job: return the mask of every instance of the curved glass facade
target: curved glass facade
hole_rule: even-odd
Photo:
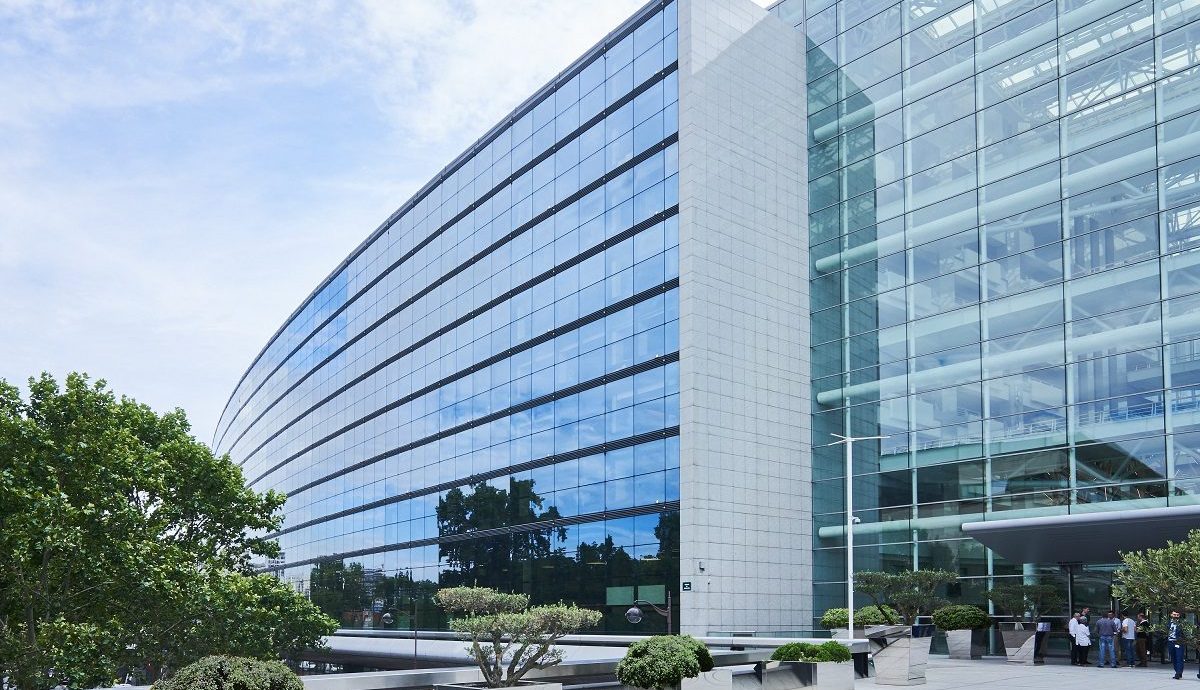
[[[1009,562],[960,531],[963,521],[1192,504],[1200,490],[1200,367],[1200,309],[1200,118],[1200,2],[1185,0],[784,0],[773,11],[807,33],[814,414],[815,612],[845,603],[844,466],[840,447],[823,447],[832,433],[888,436],[880,442],[857,444],[854,472],[857,569],[947,568],[962,576],[950,598],[977,602],[1000,578],[1037,576],[1066,586],[1060,565]],[[1075,602],[1108,607],[1108,577],[1103,566],[1073,570]]]
[[[217,427],[214,446],[240,463],[251,487],[287,493],[286,524],[277,535],[285,555],[268,567],[309,595],[346,627],[411,627],[439,627],[442,622],[428,597],[438,585],[477,584],[530,593],[536,601],[572,600],[607,612],[602,630],[625,630],[624,607],[635,597],[664,603],[668,584],[677,581],[679,540],[679,286],[677,6],[666,1],[648,6],[506,119],[399,210],[348,258],[283,326],[239,382]],[[662,620],[646,620],[639,630],[662,629]]]
[[[887,437],[855,448],[856,565],[863,570],[938,567],[960,574],[948,597],[976,603],[1003,577],[1060,582],[1079,606],[1108,607],[1110,564],[1017,563],[966,535],[964,522],[1194,504],[1200,492],[1200,0],[782,0],[767,14],[746,0],[675,0],[648,5],[464,154],[376,231],[288,321],[241,380],[216,431],[216,446],[242,464],[251,486],[289,494],[281,562],[269,564],[350,626],[441,625],[427,597],[436,586],[465,583],[529,592],[536,601],[571,600],[606,611],[605,631],[631,630],[621,614],[634,597],[661,603],[672,592],[685,632],[803,630],[845,597],[844,464],[831,434]],[[650,616],[637,631],[662,630],[663,620]]]

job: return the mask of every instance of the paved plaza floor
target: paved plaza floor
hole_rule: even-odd
[[[1000,658],[990,658],[972,661],[959,661],[931,656],[927,668],[927,683],[920,687],[929,690],[949,690],[957,688],[976,688],[987,690],[1200,690],[1200,681],[1197,677],[1197,664],[1188,663],[1181,680],[1174,680],[1172,666],[1152,662],[1148,668],[1119,668],[1075,667],[1064,662],[1033,666],[1011,664]],[[855,689],[896,687],[876,685],[872,678],[857,680]]]

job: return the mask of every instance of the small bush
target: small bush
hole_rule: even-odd
[[[948,631],[953,630],[966,630],[981,629],[989,627],[991,620],[987,613],[978,607],[970,605],[950,605],[938,609],[933,612],[932,617],[934,624],[940,629]]]
[[[889,625],[898,623],[900,620],[899,614],[890,606],[883,606],[884,613],[881,613],[878,607],[874,605],[868,605],[861,608],[855,612],[855,621],[856,627],[871,625]]]
[[[846,628],[848,625],[848,610],[845,608],[832,608],[825,611],[821,618],[820,622],[821,626],[827,629],[833,629]]]
[[[631,644],[616,669],[617,680],[624,685],[651,690],[668,688],[679,684],[683,678],[696,677],[699,673],[712,670],[714,664],[712,656],[705,645],[691,636],[683,635],[667,635],[653,637]]]
[[[844,645],[832,640],[818,645],[801,642],[786,644],[776,649],[770,660],[777,661],[830,662],[842,662],[849,661],[852,657],[851,653]]]
[[[241,657],[209,656],[182,668],[166,679],[155,684],[155,690],[303,690],[303,684],[297,675],[279,661],[262,661]]]

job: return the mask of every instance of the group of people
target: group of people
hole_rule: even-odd
[[[1095,623],[1095,634],[1098,639],[1099,653],[1098,667],[1118,668],[1117,649],[1119,639],[1121,652],[1120,664],[1130,667],[1138,666],[1145,667],[1148,663],[1148,651],[1150,624],[1144,613],[1138,613],[1135,621],[1128,612],[1121,619],[1111,610]],[[1092,632],[1088,617],[1090,609],[1086,608],[1076,612],[1068,623],[1068,632],[1072,640],[1071,661],[1072,665],[1087,666],[1090,649],[1093,643]]]
[[[1098,667],[1144,667],[1148,666],[1151,624],[1144,613],[1136,613],[1136,621],[1130,611],[1119,617],[1111,609],[1094,624],[1094,631],[1099,649]],[[1089,651],[1093,643],[1093,629],[1089,622],[1088,616],[1090,609],[1084,608],[1074,614],[1068,625],[1068,632],[1072,640],[1071,665],[1087,666]],[[1172,660],[1175,672],[1174,679],[1181,679],[1184,665],[1185,633],[1178,611],[1172,611],[1166,632],[1166,649]]]

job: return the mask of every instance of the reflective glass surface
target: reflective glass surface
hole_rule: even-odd
[[[240,464],[252,488],[287,493],[286,523],[276,535],[285,553],[267,567],[307,593],[346,627],[422,627],[444,625],[428,598],[439,585],[476,584],[529,593],[536,602],[570,600],[605,611],[603,630],[628,630],[622,613],[635,596],[659,602],[678,572],[678,100],[676,4],[647,7],[461,156],[371,235],[287,321],[239,382],[216,429],[215,446]],[[646,620],[638,630],[664,628],[661,620]]]
[[[786,0],[772,10],[807,31],[814,384],[814,480],[833,489],[844,481],[843,450],[829,445],[831,433],[888,436],[856,447],[854,478],[859,570],[945,566],[965,578],[950,597],[977,604],[991,577],[1028,573],[964,538],[959,526],[992,513],[1013,517],[1190,503],[1197,471],[1197,371],[1200,216],[1200,70],[1200,4],[1192,0],[883,0]],[[815,614],[845,603],[844,505],[839,490],[816,488]]]

